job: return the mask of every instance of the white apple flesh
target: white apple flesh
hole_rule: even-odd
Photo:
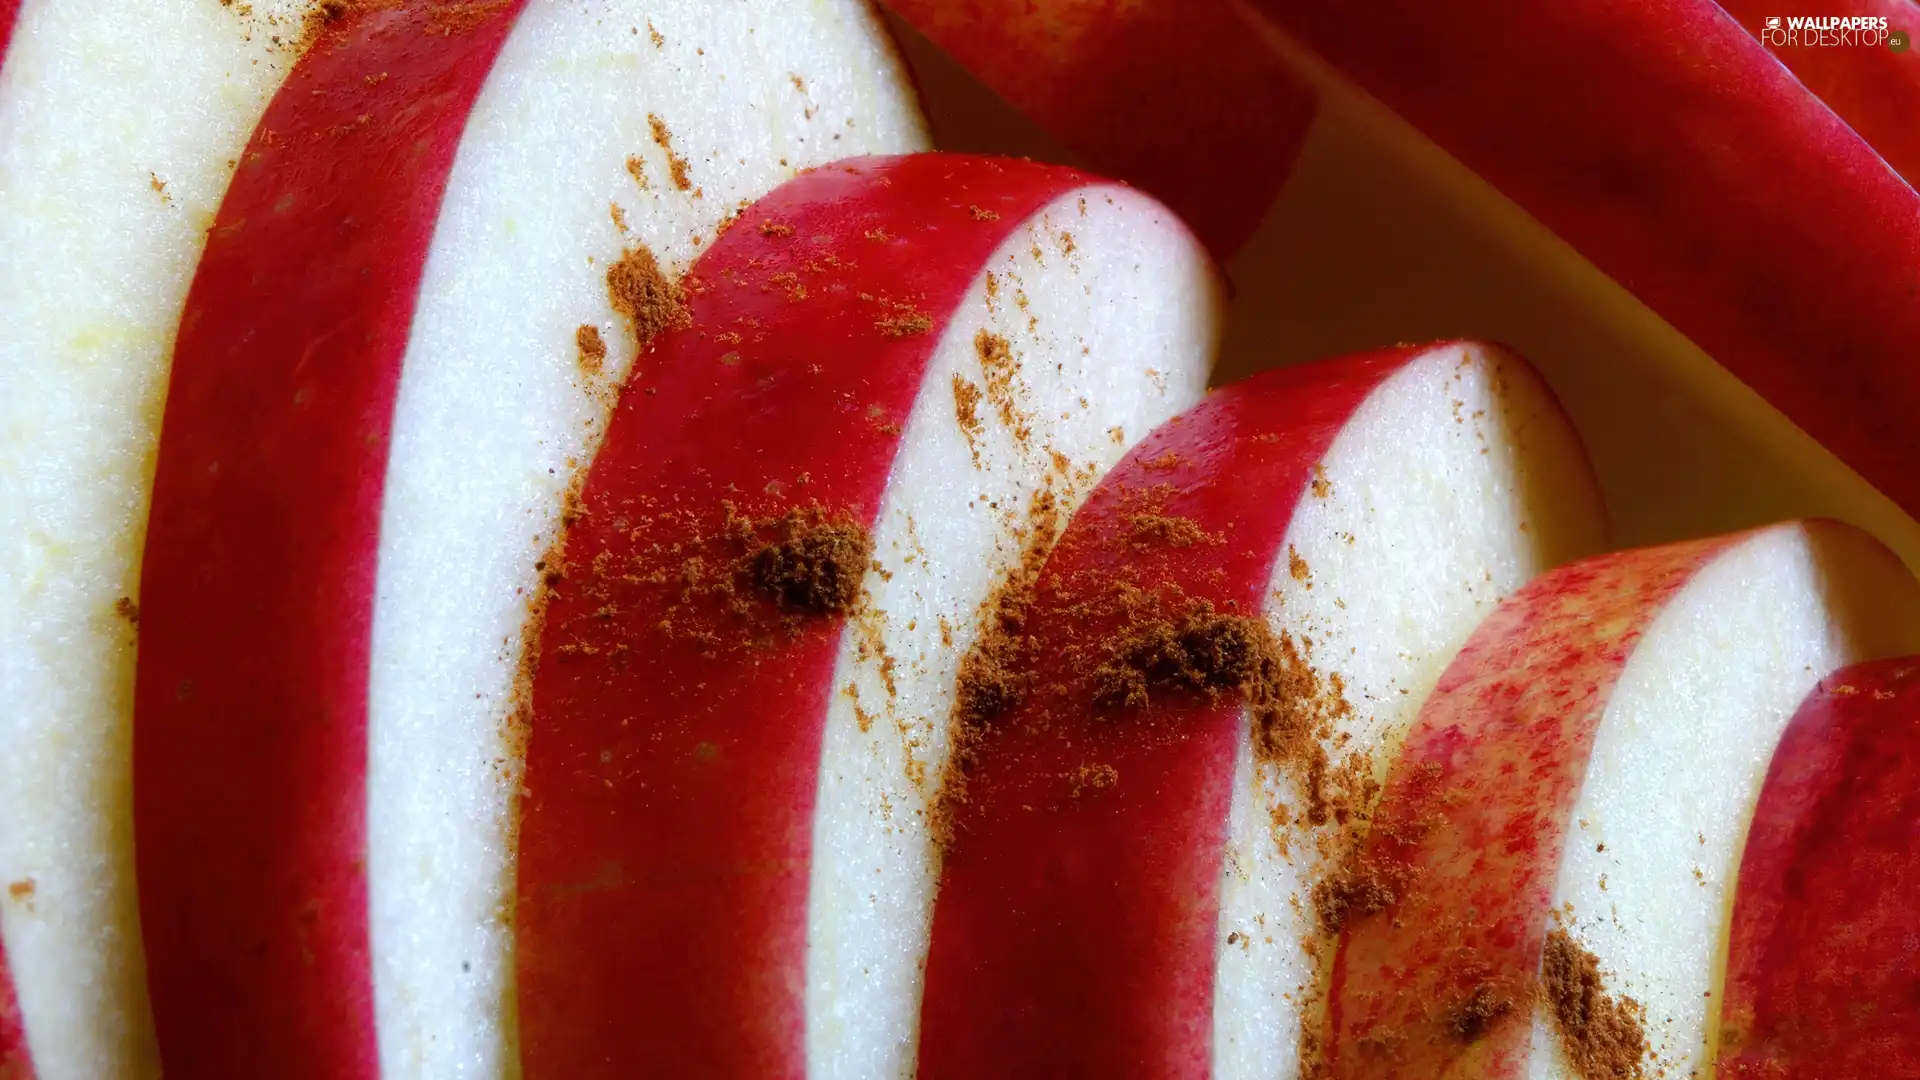
[[[194,265],[234,167],[268,101],[298,56],[306,0],[257,0],[248,12],[201,0],[7,0],[0,10],[0,508],[0,700],[0,879],[0,946],[17,978],[19,1018],[35,1047],[39,1077],[151,1077],[157,1070],[137,923],[128,774],[138,568],[171,345]],[[0,1076],[7,1073],[7,1022],[0,1018]]]
[[[1147,438],[1079,510],[1034,587],[1015,648],[1027,698],[990,717],[970,708],[964,800],[950,807],[952,838],[935,915],[919,1073],[924,1078],[1065,1076],[1265,1078],[1294,1076],[1325,972],[1312,902],[1326,863],[1364,826],[1370,791],[1444,664],[1498,600],[1546,567],[1601,549],[1604,528],[1597,490],[1577,438],[1551,393],[1523,360],[1497,347],[1460,342],[1385,350],[1259,376],[1223,389]],[[1192,621],[1203,604],[1212,617],[1249,616],[1267,628],[1290,702],[1271,701],[1250,685],[1227,697],[1146,674],[1143,704],[1101,705],[1087,675],[1116,663],[1128,637],[1150,620]],[[1304,743],[1279,756],[1273,730],[1296,720],[1324,755],[1316,772]],[[1120,616],[1104,610],[1116,593],[1157,598]]]
[[[888,1080],[910,1074],[935,863],[927,806],[940,781],[960,657],[990,615],[992,594],[1046,551],[1068,513],[1129,444],[1203,393],[1219,330],[1220,288],[1205,251],[1170,211],[1128,187],[1033,163],[944,155],[848,161],[797,179],[756,204],[692,270],[706,284],[691,304],[692,326],[668,335],[628,389],[583,489],[541,632],[517,881],[520,1030],[528,1076],[834,1077]],[[786,561],[811,571],[796,597],[762,576]]]
[[[599,4],[349,3],[320,32],[267,110],[234,176],[185,303],[161,432],[140,593],[142,643],[134,705],[133,797],[140,908],[160,1056],[169,1076],[493,1076],[511,1070],[511,799],[519,780],[521,632],[574,468],[589,456],[627,371],[675,277],[733,212],[799,170],[851,152],[914,149],[924,142],[911,94],[873,13],[855,0],[806,5],[677,2]]]
[[[1507,601],[1479,629],[1442,678],[1397,759],[1366,851],[1349,872],[1352,910],[1339,946],[1330,1005],[1329,1072],[1340,1078],[1641,1075],[1684,1076],[1710,1067],[1735,871],[1769,760],[1791,714],[1823,674],[1850,662],[1912,652],[1920,643],[1920,587],[1890,552],[1858,529],[1811,520],[1730,536],[1608,555],[1550,572]]]

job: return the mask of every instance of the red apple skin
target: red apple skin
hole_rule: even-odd
[[[13,984],[7,964],[4,941],[0,939],[0,1080],[34,1080],[35,1075]]]
[[[886,0],[886,4],[993,90],[1098,168],[1150,192],[1176,210],[1220,259],[1232,255],[1259,224],[1286,179],[1316,112],[1315,97],[1282,60],[1266,49],[1229,8],[1215,0]]]
[[[133,769],[140,907],[158,1041],[168,1075],[211,1078],[370,1078],[377,1075],[367,920],[365,805],[367,670],[379,513],[394,397],[420,275],[447,175],[472,102],[521,5],[477,9],[473,23],[449,34],[425,3],[358,7],[323,30],[269,106],[223,201],[184,308],[167,397],[142,574],[143,647],[138,658]]]
[[[1920,660],[1906,658],[1855,665],[1825,678],[1792,719],[1772,760],[1744,851],[1736,888],[1722,1016],[1720,1080],[1773,1080],[1816,1076],[1823,1080],[1865,1080],[1920,1074],[1920,869]]]
[[[8,49],[21,4],[21,0],[0,0],[0,65],[3,65],[8,53]],[[0,1059],[0,1064],[4,1064],[4,1059]]]
[[[1913,119],[1920,114],[1920,52],[1895,53],[1888,47],[1809,47],[1768,45],[1768,49],[1911,183],[1920,184],[1920,128]],[[1920,33],[1920,12],[1910,0],[1820,0],[1790,6],[1794,16],[1885,17],[1890,30]],[[1767,0],[1722,0],[1721,5],[1761,41],[1766,17],[1789,14]]]
[[[1359,11],[1340,0],[1234,0],[1307,45],[1524,208],[1908,511],[1920,515],[1920,427],[1911,423],[1920,393],[1920,196],[1711,0],[1536,2],[1532,0],[1380,0]]]
[[[658,553],[720,530],[727,501],[755,519],[817,504],[872,528],[900,437],[933,349],[952,312],[1010,231],[1052,199],[1090,181],[1069,169],[956,155],[851,160],[800,176],[762,199],[696,262],[691,328],[663,335],[637,366],[588,475],[566,541],[564,578],[552,583],[534,685],[518,876],[518,991],[523,1062],[528,1077],[684,1076],[762,1078],[803,1077],[805,957],[813,808],[832,673],[846,619],[816,616],[753,647],[739,629],[718,643],[662,633],[659,624],[683,591],[677,581],[647,583],[644,572],[596,569],[660,565]],[[886,334],[876,296],[908,302],[932,321],[927,333]],[[774,275],[800,270],[809,296],[796,301]],[[714,600],[680,611],[725,626]]]
[[[1530,1031],[1530,1010],[1516,1008],[1469,1043],[1448,1026],[1448,1012],[1483,986],[1518,997],[1532,985],[1541,961],[1560,852],[1602,715],[1621,669],[1652,618],[1698,569],[1741,537],[1729,536],[1600,556],[1547,572],[1503,602],[1475,633],[1438,682],[1394,764],[1360,861],[1398,878],[1397,900],[1378,912],[1349,919],[1337,947],[1329,993],[1325,1062],[1330,1076],[1342,1080],[1388,1080],[1405,1077],[1462,1080],[1520,1077]]]
[[[1094,711],[1088,672],[1074,668],[1068,649],[1101,640],[1117,623],[1073,610],[1090,599],[1080,582],[1134,579],[1144,588],[1173,586],[1222,610],[1259,613],[1296,504],[1283,494],[1307,489],[1311,469],[1367,394],[1424,348],[1403,347],[1264,374],[1225,388],[1147,437],[1099,485],[1076,515],[1041,573],[1024,629],[1032,641],[1031,690],[1023,704],[994,720],[967,773],[967,800],[956,808],[936,906],[922,1013],[920,1080],[1085,1076],[1204,1080],[1210,1073],[1218,899],[1238,730],[1245,721],[1239,697],[1157,693],[1148,705],[1118,717]],[[1163,484],[1172,486],[1161,513],[1189,519],[1224,543],[1141,549],[1127,542],[1128,497]],[[1073,776],[1088,764],[1114,768],[1112,786],[1073,797]]]

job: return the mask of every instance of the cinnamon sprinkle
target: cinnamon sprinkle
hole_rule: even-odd
[[[902,338],[923,335],[931,331],[933,324],[931,318],[924,313],[910,309],[903,312],[898,311],[884,316],[876,321],[876,328],[880,330],[884,336],[891,338]]]
[[[1547,935],[1542,962],[1542,996],[1563,1052],[1580,1080],[1638,1080],[1643,1077],[1648,1048],[1643,1022],[1645,1008],[1633,999],[1607,992],[1596,956],[1573,939],[1564,928],[1556,927]]]
[[[666,277],[650,250],[643,246],[635,246],[626,250],[618,261],[608,269],[606,277],[610,300],[615,311],[625,318],[633,334],[637,352],[644,352],[653,339],[663,331],[689,325],[682,288]]]
[[[861,580],[872,555],[872,539],[865,529],[846,521],[811,521],[802,516],[789,516],[784,539],[763,545],[749,557],[744,569],[755,590],[784,610],[805,615],[843,615],[851,612],[859,596]]]
[[[692,188],[687,161],[676,153],[672,146],[671,133],[664,121],[657,114],[649,113],[647,117],[653,140],[667,156],[670,180],[677,189],[686,191]]]
[[[579,365],[583,372],[590,377],[597,377],[602,373],[607,352],[607,348],[597,326],[590,324],[582,324],[577,328],[575,337]]]
[[[1180,549],[1190,548],[1202,544],[1217,544],[1223,542],[1223,538],[1216,534],[1207,533],[1198,523],[1188,518],[1158,513],[1137,513],[1126,516],[1128,542],[1135,548],[1166,547]]]
[[[967,442],[973,463],[977,469],[982,462],[977,441],[981,433],[981,423],[976,409],[983,395],[979,387],[956,373],[952,378],[952,385],[956,419]]]

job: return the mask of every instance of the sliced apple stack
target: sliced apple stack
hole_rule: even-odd
[[[0,700],[0,882],[0,952],[19,969],[18,1005],[39,1048],[42,1076],[151,1076],[157,1073],[137,924],[128,778],[138,566],[172,337],[206,231],[251,132],[303,45],[311,0],[257,0],[246,9],[196,0],[0,0],[0,508]],[[0,962],[0,1000],[11,1002],[6,965]],[[8,1021],[0,1018],[0,1048],[8,1047]]]
[[[519,782],[521,634],[574,469],[591,452],[637,352],[679,313],[679,272],[744,204],[805,168],[847,154],[921,147],[920,120],[881,26],[856,0],[798,5],[625,0],[589,5],[409,1],[318,4],[312,40],[241,153],[181,315],[166,400],[114,396],[90,426],[59,429],[62,441],[159,447],[139,591],[116,603],[141,634],[132,760],[138,899],[160,1057],[124,1074],[235,1077],[496,1075],[510,1068],[511,797]],[[21,952],[10,907],[8,940],[28,1038],[44,1075],[92,1075],[53,1064],[119,1038],[134,1005],[46,1027],[89,992],[86,943],[135,933],[131,907],[80,912],[47,894],[37,910],[68,927],[69,946]],[[95,757],[47,755],[39,766],[77,840],[44,858],[80,866],[126,858],[127,830],[87,818],[124,804],[125,740],[87,732]],[[16,695],[41,747],[63,747],[71,723],[54,686]],[[115,554],[138,546],[137,512],[84,521]],[[104,641],[117,597],[87,578],[84,617]],[[75,681],[117,679],[131,631],[119,626],[119,645]],[[134,475],[114,498],[143,499],[138,456],[87,451]],[[118,724],[125,695],[113,693],[85,721]],[[66,770],[86,761],[100,782],[65,789]],[[94,488],[48,465],[49,491]],[[55,649],[52,633],[20,647]]]
[[[1398,757],[1366,847],[1339,879],[1348,914],[1332,982],[1327,1066],[1332,1077],[1685,1076],[1710,1068],[1731,891],[1761,784],[1790,715],[1823,673],[1853,662],[1920,648],[1920,586],[1877,541],[1843,524],[1813,521],[1591,559],[1545,575],[1507,601],[1481,626],[1441,680]]]
[[[1909,1075],[1920,1069],[1920,999],[1913,990],[1920,967],[1920,782],[1920,660],[1902,658],[1847,667],[1823,679],[1792,719],[1774,753],[1740,860],[1720,1011],[1718,1076],[1723,1080],[1774,1080],[1788,1077],[1857,1080]]]
[[[998,625],[962,666],[960,767],[941,804],[948,846],[929,956],[919,1075],[924,1078],[1098,1076],[1243,1078],[1292,1075],[1324,973],[1313,899],[1328,864],[1363,833],[1378,778],[1441,668],[1500,598],[1546,567],[1601,549],[1604,515],[1581,447],[1556,400],[1523,360],[1494,346],[1454,343],[1388,350],[1260,376],[1224,389],[1152,435],[1093,494],[1034,583],[1002,597]]]
[[[1219,330],[1217,280],[1204,252],[1171,212],[1129,188],[1030,163],[928,154],[843,163],[799,178],[759,202],[696,264],[690,326],[663,337],[627,389],[554,562],[534,687],[519,870],[519,1015],[526,1073],[539,1076],[894,1077],[909,1073],[935,867],[928,803],[940,784],[961,653],[981,634],[996,592],[1023,580],[1099,476],[1139,437],[1201,396]]]

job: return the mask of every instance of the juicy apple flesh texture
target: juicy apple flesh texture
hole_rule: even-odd
[[[1217,337],[1218,287],[1204,252],[1168,210],[1129,189],[1031,163],[939,155],[844,163],[799,179],[758,204],[698,263],[692,327],[669,336],[630,386],[586,482],[541,634],[519,871],[520,1020],[529,1075],[896,1076],[910,1070],[934,870],[926,804],[939,783],[959,656],[978,633],[989,596],[1050,544],[1072,508],[1133,440],[1201,395]],[[841,583],[835,603],[788,594],[760,576],[783,564]]]
[[[305,0],[259,0],[248,13],[198,0],[9,0],[0,3],[0,400],[0,679],[0,747],[0,939],[17,983],[19,1016],[41,1077],[156,1075],[157,1067],[137,923],[128,775],[140,554],[173,335],[192,273],[233,168],[270,98],[298,57],[297,31]]]
[[[924,142],[910,94],[872,13],[850,1],[815,5],[666,3],[350,6],[303,56],[241,160],[185,305],[167,400],[144,563],[133,770],[140,903],[160,1047],[168,1072],[199,1076],[494,1074],[510,1066],[511,801],[519,776],[521,634],[574,467],[592,452],[619,386],[680,272],[729,214],[801,169],[853,151],[914,149]]]

